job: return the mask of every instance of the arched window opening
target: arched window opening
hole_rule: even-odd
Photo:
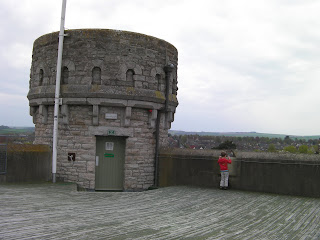
[[[98,67],[94,67],[92,70],[92,84],[101,84],[101,69]]]
[[[133,81],[133,79],[134,71],[132,69],[128,69],[130,70],[127,70],[126,75],[126,80],[129,81]]]
[[[156,74],[155,76],[155,80],[157,84],[157,90],[160,91],[161,91],[161,75],[160,74]]]
[[[39,86],[42,86],[43,84],[44,73],[43,69],[40,69],[39,74]]]
[[[65,66],[64,66],[62,70],[61,76],[61,80],[62,84],[68,84],[69,72],[68,68]]]

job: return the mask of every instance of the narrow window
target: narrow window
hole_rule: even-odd
[[[101,84],[101,69],[98,67],[94,67],[92,70],[92,84]]]
[[[133,81],[133,79],[134,71],[132,69],[128,69],[130,70],[127,70],[126,75],[126,80],[129,81]]]
[[[40,69],[39,74],[39,86],[42,86],[43,84],[44,73],[43,69]]]
[[[155,77],[155,78],[157,85],[157,90],[160,91],[161,91],[161,75],[160,74],[156,74]]]
[[[63,67],[61,75],[61,80],[62,84],[68,84],[69,72],[68,68],[67,67]]]
[[[126,76],[127,85],[133,87],[134,85],[134,79],[133,77],[135,73],[134,72],[132,69],[129,69],[128,71],[127,69]]]

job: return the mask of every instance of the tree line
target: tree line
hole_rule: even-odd
[[[224,136],[212,136],[190,135],[169,135],[169,144],[173,147],[185,148],[206,149],[234,149],[246,151],[267,151],[271,152],[284,151],[294,153],[319,153],[319,139],[305,139],[301,138],[299,139],[288,136],[284,138],[255,137],[246,137]]]

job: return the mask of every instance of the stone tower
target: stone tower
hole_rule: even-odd
[[[177,98],[177,68],[178,54],[176,48],[167,42],[150,36],[132,32],[103,29],[80,29],[66,31],[64,42],[61,82],[57,168],[57,177],[64,181],[75,182],[80,186],[87,189],[104,190],[135,190],[146,189],[155,184],[157,164],[156,154],[159,146],[166,146],[168,133],[178,103]],[[30,87],[28,95],[30,110],[35,126],[35,143],[52,145],[56,69],[58,42],[58,31],[41,37],[34,41],[30,81]]]

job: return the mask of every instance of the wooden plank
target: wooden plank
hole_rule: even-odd
[[[210,189],[186,187],[170,187],[144,192],[77,192],[74,184],[48,184],[26,184],[22,185],[12,184],[0,185],[0,200],[1,204],[0,217],[0,239],[7,239],[148,239],[181,239],[185,238],[220,239],[257,239],[261,236],[265,239],[320,239],[320,199],[235,191],[224,191],[216,189]]]

